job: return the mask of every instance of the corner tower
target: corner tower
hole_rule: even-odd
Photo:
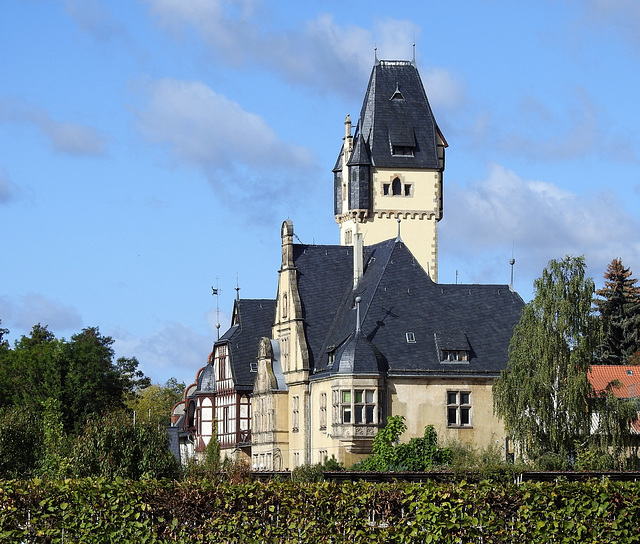
[[[425,271],[437,282],[438,241],[437,224],[443,213],[443,193],[442,189],[446,142],[436,123],[417,69],[413,61],[376,60],[371,75],[354,135],[350,116],[346,117],[343,144],[334,169],[334,214],[340,229],[340,245],[352,245],[356,231],[363,234],[365,244],[369,245],[397,236],[398,219],[402,220],[402,238]]]

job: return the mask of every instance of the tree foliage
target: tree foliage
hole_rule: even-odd
[[[172,408],[183,396],[185,387],[185,383],[180,383],[174,378],[170,378],[164,385],[154,384],[140,390],[138,394],[128,400],[126,404],[127,409],[136,413],[136,419],[142,421],[161,426],[168,426],[170,422]]]
[[[138,422],[134,424],[133,420],[124,410],[99,417],[95,416],[90,418],[85,427],[83,432],[75,441],[73,455],[74,472],[77,477],[93,476],[110,477],[120,477],[132,479],[146,478],[176,478],[179,474],[180,468],[177,461],[169,450],[167,430],[152,424]]]
[[[596,291],[596,295],[602,298],[596,298],[594,302],[600,313],[604,332],[600,355],[602,364],[618,365],[633,362],[632,358],[640,349],[640,288],[636,286],[638,280],[631,277],[631,270],[623,266],[621,259],[615,258],[607,267],[604,277],[604,287]]]
[[[0,339],[0,406],[17,406],[40,412],[48,399],[54,399],[59,402],[63,424],[66,431],[78,431],[88,415],[123,407],[126,400],[131,398],[138,389],[148,386],[150,382],[137,367],[139,362],[134,358],[121,358],[114,362],[113,338],[99,334],[99,329],[94,327],[85,328],[69,340],[59,339],[45,326],[36,324],[28,336],[22,336],[12,348]]]
[[[576,440],[582,442],[589,433],[591,420],[588,404],[592,391],[587,375],[599,342],[599,324],[591,306],[595,288],[593,280],[586,276],[586,265],[583,257],[567,257],[560,261],[552,260],[544,270],[542,277],[534,281],[534,298],[525,307],[510,344],[508,365],[493,385],[494,412],[503,419],[507,434],[515,440],[531,459],[546,453],[556,454],[565,459],[574,453]]]
[[[439,447],[437,443],[437,433],[432,425],[426,426],[423,437],[409,439],[409,443],[400,443],[399,439],[407,428],[404,416],[390,416],[385,426],[378,431],[373,442],[373,454],[353,467],[355,470],[372,471],[425,471],[437,466],[447,465],[451,458],[451,453],[449,449]]]

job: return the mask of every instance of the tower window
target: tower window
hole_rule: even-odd
[[[414,155],[414,148],[411,146],[405,146],[393,145],[392,148],[392,155],[397,156],[409,156],[413,157]]]
[[[396,177],[393,181],[392,184],[392,193],[394,196],[398,196],[402,194],[402,184],[399,178]]]
[[[413,183],[403,183],[399,177],[395,177],[391,183],[382,183],[382,196],[400,196],[409,197],[413,196]]]

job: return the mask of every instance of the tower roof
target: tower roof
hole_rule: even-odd
[[[438,156],[438,138],[444,139],[437,125],[416,66],[411,61],[389,61],[381,60],[374,65],[361,111],[355,138],[360,132],[368,145],[372,164],[377,167],[419,168],[440,169],[441,165]],[[410,148],[414,152],[409,155],[393,154],[393,148]]]

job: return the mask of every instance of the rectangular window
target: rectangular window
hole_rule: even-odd
[[[320,393],[320,430],[326,430],[327,420],[327,397],[326,393]]]
[[[299,397],[295,395],[292,399],[292,432],[298,432],[299,428]]]
[[[447,391],[447,426],[467,427],[471,426],[471,393],[467,391]]]
[[[442,362],[469,362],[469,357],[467,350],[442,350]]]
[[[383,183],[383,195],[388,196],[390,193],[390,185],[389,183],[385,183],[384,185]]]
[[[334,408],[334,422],[341,424],[377,424],[379,420],[379,409],[376,390],[370,389],[356,389],[354,390],[342,390],[333,392]]]
[[[412,185],[410,184],[405,184],[404,187],[404,196],[411,196],[412,194]]]

